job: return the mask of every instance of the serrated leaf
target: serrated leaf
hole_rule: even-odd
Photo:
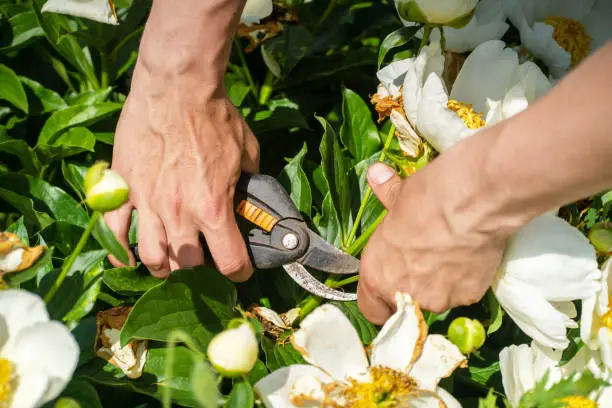
[[[143,293],[154,287],[163,283],[163,280],[153,277],[146,269],[143,265],[136,267],[125,267],[110,269],[105,271],[103,277],[104,283],[112,290],[118,293],[126,295],[133,295]]]
[[[300,212],[308,218],[311,218],[312,196],[310,185],[307,176],[302,167],[303,159],[307,152],[307,146],[305,142],[300,151],[284,168],[278,178],[279,181],[289,193],[292,200]]]
[[[379,70],[384,59],[387,54],[391,49],[405,45],[409,41],[411,40],[421,27],[418,25],[416,26],[402,27],[388,34],[382,42],[379,48],[378,58],[378,62],[377,64]]]
[[[191,269],[186,269],[174,271],[165,282],[148,290],[135,304],[129,315],[121,332],[121,344],[127,344],[130,340],[139,339],[166,340],[172,330],[181,329],[194,339],[204,350],[215,334],[223,330],[233,315],[233,310],[236,300],[236,293],[234,285],[216,270],[204,267],[198,267]]]
[[[0,98],[7,101],[27,114],[28,112],[28,100],[24,89],[16,73],[6,65],[0,64],[0,85]]]

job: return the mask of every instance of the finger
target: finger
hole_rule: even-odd
[[[394,205],[399,188],[401,184],[401,179],[392,168],[383,163],[376,163],[370,167],[367,174],[368,182],[374,193],[384,206],[389,209]]]
[[[164,227],[160,218],[146,206],[138,207],[139,218],[138,233],[138,250],[141,261],[149,270],[152,275],[159,278],[166,278],[170,272],[168,257],[166,235]]]
[[[382,325],[391,315],[393,311],[386,301],[380,295],[380,291],[384,288],[380,287],[385,283],[378,280],[380,269],[375,267],[376,261],[372,259],[369,253],[372,249],[371,245],[366,249],[361,259],[360,266],[360,278],[357,290],[357,298],[358,306],[363,315],[371,322],[378,325]],[[375,241],[370,243],[375,245]]]
[[[128,202],[115,211],[105,213],[104,217],[107,224],[121,245],[125,248],[129,258],[129,265],[134,266],[136,263],[133,253],[129,249],[129,242],[128,238],[131,221],[131,215],[133,208],[132,204]],[[121,267],[126,266],[115,257],[109,254],[108,258],[112,265],[116,267]]]
[[[259,165],[260,153],[258,140],[256,138],[249,130],[246,139],[245,137],[245,142],[241,166],[244,171],[248,173],[254,174],[259,172]]]
[[[219,211],[204,211],[208,216],[200,226],[200,228],[205,237],[210,253],[218,270],[233,281],[238,282],[246,281],[253,274],[253,269],[249,258],[244,239],[238,228],[235,217],[233,207],[232,200],[225,199]]]
[[[164,219],[164,225],[167,232],[168,253],[169,265],[171,271],[184,268],[188,268],[204,264],[204,257],[203,250],[199,241],[199,231],[196,227],[195,223],[190,223],[188,228],[182,228]]]

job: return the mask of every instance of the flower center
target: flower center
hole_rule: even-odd
[[[590,51],[591,37],[586,33],[584,25],[580,21],[558,16],[549,16],[543,21],[554,28],[553,39],[565,50],[571,55],[571,59],[572,65],[576,65],[586,57]]]
[[[473,129],[484,127],[486,124],[485,120],[482,117],[484,113],[479,113],[475,112],[471,104],[461,102],[451,99],[450,98],[447,104],[447,108],[455,112],[463,121],[468,128]]]
[[[411,378],[405,374],[386,367],[371,367],[370,372],[371,382],[361,382],[351,379],[348,387],[342,390],[342,398],[345,402],[344,407],[357,408],[392,408],[397,407],[406,400],[409,395],[417,391],[416,382]]]
[[[8,406],[9,401],[12,393],[13,371],[10,361],[4,358],[0,358],[0,407]]]
[[[560,400],[565,403],[567,408],[598,408],[599,404],[585,397],[581,396],[568,396],[570,397],[565,397]]]
[[[612,296],[610,296],[608,306],[609,304],[609,310],[604,314],[601,317],[601,324],[606,327],[612,330],[612,308],[610,308],[612,304]]]

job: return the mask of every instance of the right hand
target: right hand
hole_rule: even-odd
[[[131,90],[121,114],[116,133],[112,167],[126,179],[131,189],[129,202],[119,209],[105,215],[107,224],[127,249],[131,212],[135,208],[138,212],[138,245],[140,258],[155,277],[167,277],[172,270],[203,264],[204,256],[198,238],[199,232],[203,233],[217,268],[233,281],[243,281],[249,278],[253,271],[244,240],[237,226],[233,205],[234,189],[242,170],[252,173],[258,172],[259,158],[259,143],[222,89],[217,89],[184,73],[160,76],[148,71],[141,65],[137,65]],[[111,256],[110,261],[117,267],[123,264]],[[131,264],[135,260],[130,252]]]

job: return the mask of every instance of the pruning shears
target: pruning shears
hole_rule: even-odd
[[[242,173],[236,187],[234,198],[236,213],[249,223],[239,222],[253,266],[257,269],[270,269],[282,266],[286,272],[296,283],[307,291],[325,299],[344,301],[356,300],[356,294],[344,292],[327,286],[318,280],[307,270],[306,266],[328,273],[341,274],[355,274],[359,272],[359,260],[333,246],[309,228],[287,192],[275,178],[267,175]],[[138,254],[137,245],[132,247],[137,260]],[[202,236],[201,243],[206,248],[206,244]]]

